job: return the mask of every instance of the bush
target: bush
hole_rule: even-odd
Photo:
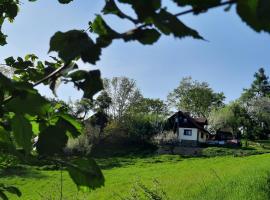
[[[99,129],[94,127],[90,125],[87,125],[86,128],[85,133],[81,135],[77,138],[71,139],[69,139],[66,147],[64,150],[65,153],[69,155],[89,155],[92,149],[93,145],[97,142],[99,133]]]
[[[0,154],[0,169],[4,169],[13,168],[19,165],[20,164],[20,160],[16,157],[12,155],[1,152],[0,151],[1,156]]]
[[[127,131],[129,137],[136,140],[145,141],[149,141],[152,137],[160,132],[162,128],[162,120],[157,116],[152,115],[148,114],[134,114],[132,115],[127,115],[123,121],[123,126],[126,127]]]

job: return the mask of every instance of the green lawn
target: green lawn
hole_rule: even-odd
[[[270,154],[263,154],[244,157],[235,157],[231,156],[208,158],[182,158],[179,156],[157,156],[142,158],[118,158],[99,160],[103,167],[103,171],[106,179],[105,186],[92,192],[77,192],[76,186],[72,182],[65,171],[63,177],[64,182],[63,187],[65,199],[91,199],[95,200],[104,199],[108,200],[112,199],[121,200],[119,196],[124,197],[129,193],[131,188],[137,180],[151,188],[153,185],[153,179],[159,180],[159,187],[166,192],[168,197],[172,200],[181,199],[231,199],[245,199],[260,199],[264,200],[269,198],[267,190],[267,175],[270,170]],[[28,200],[49,199],[59,199],[60,179],[60,171],[42,171],[32,168],[12,171],[1,175],[0,182],[18,186],[21,190],[23,194],[22,199]],[[17,199],[14,195],[9,199]]]

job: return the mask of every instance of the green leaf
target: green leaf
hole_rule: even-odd
[[[61,117],[63,121],[63,123],[66,123],[66,127],[68,131],[73,138],[77,137],[82,134],[83,127],[81,123],[74,117],[70,116],[72,115],[64,114],[62,114],[58,117]]]
[[[99,70],[93,70],[88,72],[83,70],[78,70],[68,75],[78,88],[84,91],[84,98],[92,99],[93,96],[98,92],[103,89],[103,82],[101,78],[101,75]]]
[[[10,193],[13,194],[18,195],[16,196],[21,197],[22,193],[21,192],[17,187],[11,186],[5,186],[5,190]]]
[[[89,158],[88,159],[84,158],[77,158],[79,159],[74,159],[68,166],[67,164],[68,170],[68,171],[72,179],[75,183],[79,189],[89,188],[90,189],[95,189],[95,188],[103,186],[105,181],[102,173],[100,169],[94,160]]]
[[[106,3],[103,9],[102,10],[103,13],[106,14],[112,14],[116,15],[121,18],[125,18],[123,14],[119,8],[117,6],[114,0],[106,0]]]
[[[5,59],[5,62],[8,66],[12,66],[16,61],[13,57],[9,57]]]
[[[103,36],[107,36],[108,37],[113,38],[119,35],[119,34],[108,26],[101,16],[102,15],[97,15],[95,19],[91,25],[91,30],[99,35]]]
[[[124,3],[130,4],[136,13],[140,21],[144,22],[148,21],[148,19],[155,15],[156,11],[161,8],[161,0],[135,0],[137,1],[131,0],[119,0],[119,2]]]
[[[11,142],[9,135],[9,134],[1,125],[0,127],[0,143],[5,144],[10,144]]]
[[[74,0],[57,0],[62,4],[67,4],[71,2],[72,1]]]
[[[63,152],[63,148],[65,147],[68,140],[68,138],[66,134],[67,133],[67,129],[65,125],[67,125],[60,120],[55,124],[57,125],[47,127],[46,129],[42,130],[40,134],[39,133],[39,138],[37,144],[37,150],[39,154],[44,155],[51,155],[58,154]]]
[[[49,111],[50,107],[50,103],[43,97],[40,94],[36,93],[22,92],[24,93],[20,95],[16,97],[15,97],[6,104],[6,105],[10,112],[25,114],[29,114],[33,116],[38,115],[44,115]]]
[[[0,190],[0,198],[3,200],[8,200],[8,198],[3,191]]]
[[[268,0],[240,0],[238,1],[237,2],[237,12],[241,19],[245,22],[253,29],[258,32],[263,31],[270,33],[270,1]]]
[[[30,123],[23,115],[17,114],[11,119],[11,124],[14,137],[15,140],[19,147],[22,147],[28,154],[31,150],[32,146],[31,140],[33,135],[32,128],[32,127]]]
[[[0,45],[3,46],[7,44],[6,40],[7,36],[8,35],[3,34],[0,29]]]
[[[183,23],[175,16],[163,9],[162,8],[158,15],[155,16],[154,21],[155,26],[162,32],[166,35],[173,34],[175,37],[180,38],[190,36],[196,39],[202,39],[204,38],[200,36],[198,32],[188,27]]]
[[[68,63],[75,59],[80,58],[85,62],[88,62],[92,64],[95,64],[98,59],[99,61],[99,57],[101,53],[101,49],[95,45],[92,39],[85,32],[78,30],[72,30],[64,33],[62,32],[58,32],[51,38],[50,43],[50,48],[49,52],[54,51],[58,52],[59,57],[65,61],[67,63]]]
[[[0,88],[3,92],[3,90],[12,91],[14,90],[14,85],[11,80],[4,75],[0,72]]]
[[[156,42],[160,38],[161,34],[155,29],[136,29],[134,30],[129,32],[125,35],[124,35],[123,39],[126,41],[134,40],[138,40],[141,43],[145,45],[147,44],[150,45]]]
[[[205,11],[210,7],[217,5],[219,5],[221,1],[222,0],[201,0],[203,1],[197,0],[172,0],[179,6],[192,6],[193,10],[194,10],[194,14],[197,14],[203,11]]]
[[[74,72],[73,72],[68,75],[68,77],[72,79],[73,82],[82,80],[86,78],[88,74],[88,72],[84,70],[78,70]]]
[[[86,77],[84,82],[82,83],[81,84],[81,88],[84,92],[83,98],[93,99],[92,98],[95,94],[103,89],[103,80],[102,82],[100,70],[92,70],[91,72],[90,70]]]
[[[16,3],[12,1],[8,1],[10,2],[5,2],[3,6],[5,10],[6,16],[11,20],[12,20],[16,17],[19,10],[19,9]]]

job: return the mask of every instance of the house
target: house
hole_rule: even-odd
[[[170,117],[168,119],[168,128],[172,130],[177,134],[177,138],[180,144],[184,146],[196,146],[202,143],[206,143],[207,139],[210,137],[210,133],[206,130],[206,126],[208,125],[207,119],[203,118],[195,118],[191,117],[188,113],[185,113],[181,111],[178,111]]]

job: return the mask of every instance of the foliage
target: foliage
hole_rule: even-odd
[[[224,107],[217,110],[213,110],[210,115],[209,120],[209,125],[210,123],[212,129],[216,131],[225,128],[231,128],[232,131],[236,136],[239,132],[241,127],[249,127],[249,120],[250,120],[246,110],[237,102],[233,102]]]
[[[126,115],[122,123],[122,125],[125,129],[129,137],[135,139],[143,141],[147,141],[154,135],[162,131],[163,123],[164,118],[149,114],[137,113],[139,114],[132,114]]]
[[[125,113],[129,107],[131,105],[138,101],[142,96],[138,88],[137,89],[136,82],[132,79],[130,79],[126,77],[115,77],[110,80],[105,78],[104,83],[105,90],[110,98],[111,98],[111,103],[109,111],[113,118],[114,119],[121,121]]]
[[[199,117],[207,117],[212,109],[214,109],[224,106],[223,102],[225,98],[224,94],[222,93],[216,93],[209,87],[208,83],[204,82],[201,83],[197,81],[193,81],[191,77],[187,77],[182,79],[178,87],[171,92],[168,96],[168,101],[171,106],[179,110],[185,111],[188,112],[193,115]]]
[[[254,138],[260,138],[262,139],[267,137],[268,136],[266,135],[270,133],[270,125],[269,127],[270,121],[269,122],[270,118],[269,119],[270,113],[269,107],[270,89],[270,84],[268,76],[265,74],[265,70],[261,67],[254,75],[254,80],[251,85],[250,88],[244,90],[240,98],[240,102],[245,109],[246,109],[249,116],[252,121],[252,125],[248,128],[253,132],[252,134]]]
[[[84,133],[78,137],[73,139],[69,139],[67,145],[64,150],[65,154],[72,155],[89,155],[91,151],[92,147],[93,140],[92,142],[91,139],[89,135]]]
[[[162,100],[158,99],[144,98],[142,98],[137,101],[129,106],[128,111],[130,113],[146,113],[158,116],[167,116],[169,112],[167,106]]]
[[[178,17],[187,13],[199,14],[216,7],[236,4],[238,15],[252,28],[256,31],[270,32],[269,0],[231,0],[224,3],[220,0],[200,2],[174,0],[176,6],[181,7],[189,5],[193,7],[191,11],[173,14],[161,0],[152,1],[110,0],[106,0],[105,5],[100,14],[90,22],[88,30],[96,36],[94,41],[85,30],[70,30],[66,32],[55,32],[50,41],[50,52],[56,52],[59,58],[51,57],[54,61],[38,61],[37,55],[29,54],[24,58],[18,57],[17,59],[10,57],[5,60],[7,66],[14,70],[14,75],[11,79],[0,73],[0,119],[1,141],[12,148],[17,146],[23,148],[26,155],[31,153],[30,142],[35,133],[40,135],[37,146],[38,154],[50,155],[61,152],[69,137],[76,137],[82,132],[75,118],[51,106],[49,101],[40,95],[34,87],[42,83],[48,86],[56,95],[56,89],[61,82],[74,84],[78,89],[83,91],[83,98],[92,99],[95,94],[103,89],[100,71],[96,70],[87,71],[78,69],[76,62],[80,59],[88,64],[94,64],[99,60],[103,48],[107,47],[116,39],[121,39],[126,42],[134,40],[146,45],[156,43],[161,35],[172,35],[177,38],[192,37],[196,39],[204,39],[197,31],[184,24]],[[123,86],[130,88],[112,99],[112,108],[114,117],[120,119],[124,115],[127,105],[141,95],[135,88],[132,95],[129,90],[135,87],[133,81],[125,81]],[[20,0],[1,0],[0,5],[0,45],[5,45],[7,36],[2,31],[3,25],[8,19],[11,23],[19,13]],[[136,28],[120,33],[105,22],[103,15],[115,15],[122,19],[128,20],[134,24]],[[98,168],[92,162],[80,161],[77,168],[72,168],[72,175],[79,173],[79,167],[94,170],[99,174]],[[134,18],[126,14],[120,8],[119,4],[128,4],[136,14]],[[94,187],[94,183],[98,186],[102,181],[86,182],[84,178],[77,179],[72,176],[76,183]],[[207,115],[207,109],[196,111],[200,115]],[[73,0],[57,0],[62,4],[68,4]],[[217,95],[218,102],[223,100],[223,95]],[[194,90],[194,97],[200,91]],[[119,101],[119,105],[115,105],[115,100]],[[51,138],[56,135],[55,141]],[[207,101],[210,97],[206,94]],[[82,174],[89,175],[87,172]],[[37,0],[28,0],[32,2]],[[118,87],[118,81],[115,86]]]
[[[17,195],[19,198],[22,194],[21,191],[17,188],[13,186],[8,186],[1,183],[0,186],[0,198],[4,200],[8,200],[8,198],[6,194],[4,193],[9,193]]]
[[[270,83],[268,79],[269,79],[265,72],[264,68],[260,68],[254,75],[254,80],[252,83],[250,88],[248,89],[244,89],[244,91],[241,97],[241,100],[245,102],[257,97],[270,97]]]

